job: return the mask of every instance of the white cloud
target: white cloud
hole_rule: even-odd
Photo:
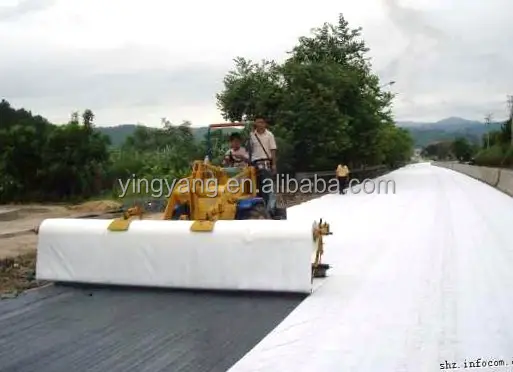
[[[300,36],[326,21],[335,22],[339,12],[343,12],[352,27],[361,26],[373,59],[373,65],[384,81],[395,80],[393,90],[398,93],[394,109],[398,120],[437,120],[449,115],[480,119],[490,110],[497,117],[504,116],[506,95],[513,91],[513,52],[508,44],[513,28],[509,16],[513,9],[513,3],[507,0],[467,1],[420,0],[400,3],[396,0],[339,1],[331,0],[304,1],[296,4],[267,0],[243,5],[240,1],[228,0],[217,2],[200,1],[178,2],[159,0],[7,0],[0,0],[0,94],[16,106],[23,106],[56,122],[66,121],[71,111],[91,108],[96,114],[98,125],[141,122],[157,126],[164,115],[176,123],[186,118],[198,125],[219,121],[220,115],[216,107],[215,94],[221,90],[223,76],[232,66],[232,60],[237,54],[255,59],[282,58]]]

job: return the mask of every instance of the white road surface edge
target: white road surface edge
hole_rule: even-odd
[[[396,190],[371,194],[330,195],[289,209],[290,219],[310,219],[322,217],[330,223],[334,234],[326,240],[325,262],[333,265],[329,278],[266,337],[231,368],[229,372],[266,371],[364,371],[375,372],[398,371],[438,371],[458,366],[461,370],[472,365],[483,371],[503,371],[513,369],[513,199],[483,183],[450,170],[423,163],[407,166],[381,178],[395,181]],[[511,367],[497,366],[501,360]]]

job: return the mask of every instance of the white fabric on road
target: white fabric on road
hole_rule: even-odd
[[[459,173],[427,164],[417,164],[400,169],[382,178],[395,180],[396,194],[378,194],[328,195],[320,199],[289,209],[290,219],[310,219],[322,217],[330,223],[334,234],[326,240],[325,262],[334,265],[323,285],[303,302],[276,328],[232,368],[230,372],[257,371],[373,371],[438,371],[445,362],[456,363],[462,368],[478,358],[488,361],[502,359],[511,366],[513,359],[513,199],[487,185]],[[491,371],[507,370],[499,367],[485,367],[478,370]]]
[[[107,231],[112,220],[102,219],[81,219],[63,218],[44,220],[39,227],[37,252],[36,279],[49,281],[178,288],[269,291],[310,293],[312,289],[311,276],[311,259],[316,247],[312,239],[312,222],[305,223],[288,221],[256,220],[217,221],[214,230],[210,232],[191,232],[192,221],[140,220],[132,221],[127,231]]]

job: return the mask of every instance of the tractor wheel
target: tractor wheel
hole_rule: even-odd
[[[255,207],[248,212],[248,219],[270,219],[270,216],[265,207],[266,206],[260,205],[256,205]]]

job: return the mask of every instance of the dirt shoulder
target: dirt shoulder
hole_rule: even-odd
[[[30,252],[13,257],[4,258],[0,259],[0,299],[16,297],[20,293],[29,289],[39,287],[46,284],[46,282],[35,280],[35,270],[36,254],[35,250],[31,250]]]
[[[37,239],[37,235],[31,230],[37,227],[46,218],[56,218],[77,217],[86,214],[100,214],[119,209],[120,204],[112,201],[93,201],[77,205],[68,206],[64,205],[10,205],[0,206],[0,212],[10,210],[16,210],[15,214],[11,216],[6,214],[5,219],[0,220],[0,298],[11,297],[25,290],[46,284],[35,280],[35,270]]]
[[[112,201],[93,201],[75,205],[66,206],[64,205],[8,205],[4,206],[0,205],[0,217],[2,210],[11,210],[15,209],[17,212],[13,219],[0,219],[0,238],[5,237],[6,235],[32,229],[40,224],[44,219],[51,218],[79,217],[86,214],[103,213],[119,209],[122,204]],[[0,244],[0,257],[2,257],[1,249],[2,247]]]

